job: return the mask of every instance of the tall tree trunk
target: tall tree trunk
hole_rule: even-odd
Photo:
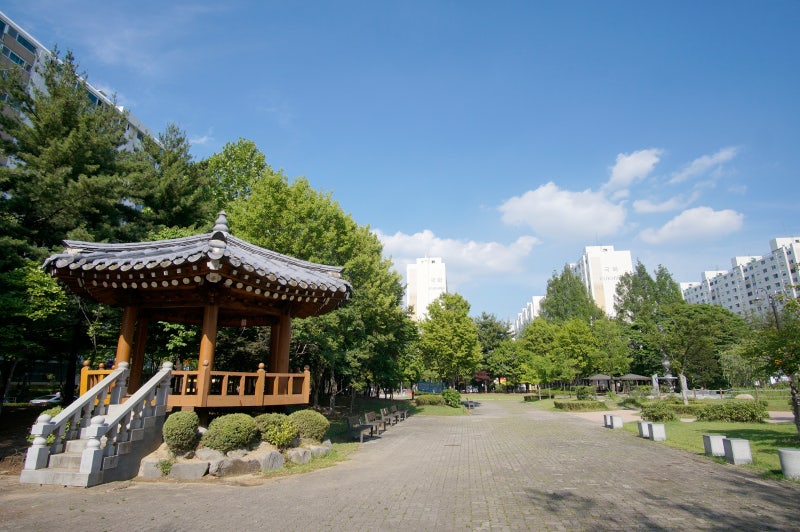
[[[798,439],[800,439],[800,397],[798,397],[798,378],[800,374],[796,373],[794,375],[790,375],[789,378],[792,407],[792,411],[794,416],[794,421],[798,434]]]

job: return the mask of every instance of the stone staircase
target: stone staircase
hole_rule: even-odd
[[[47,415],[41,415],[31,430],[35,437],[19,480],[25,483],[88,487],[111,481],[131,479],[137,475],[141,460],[157,448],[162,442],[161,429],[164,421],[172,364],[166,363],[161,371],[131,396],[124,396],[128,377],[127,365],[105,379],[52,419]],[[49,435],[55,435],[55,441],[48,445]]]

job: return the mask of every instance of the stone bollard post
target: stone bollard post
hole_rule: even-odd
[[[717,457],[725,456],[725,451],[723,441],[726,437],[725,435],[708,434],[704,434],[703,439],[705,454],[707,456],[719,456]]]
[[[665,425],[662,423],[649,423],[649,437],[651,441],[666,441],[666,436]]]
[[[650,435],[650,423],[645,421],[637,421],[639,435],[640,437],[649,439]]]
[[[736,465],[745,464],[749,464],[753,462],[749,441],[745,439],[731,438],[723,438],[724,455],[727,462]]]

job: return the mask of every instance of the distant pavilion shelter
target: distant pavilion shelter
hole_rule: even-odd
[[[211,233],[183,238],[140,243],[112,244],[65,241],[65,251],[50,257],[44,263],[45,269],[79,297],[123,309],[115,363],[128,362],[131,370],[128,390],[135,391],[141,384],[148,324],[154,321],[202,325],[197,371],[173,371],[172,389],[168,404],[175,407],[194,408],[279,405],[309,403],[310,372],[289,373],[289,351],[292,319],[321,315],[336,309],[352,296],[352,286],[341,277],[342,268],[303,261],[253,245],[230,234],[226,216],[223,211],[218,217]],[[220,372],[213,369],[218,327],[270,326],[270,348],[266,366],[262,362],[256,372]],[[112,369],[94,370],[84,367],[81,376],[81,393],[87,390]]]

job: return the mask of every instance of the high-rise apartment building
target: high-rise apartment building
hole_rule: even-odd
[[[520,312],[511,327],[511,333],[516,337],[521,333],[523,329],[535,319],[540,314],[541,302],[544,298],[544,296],[533,296],[531,299]]]
[[[689,303],[702,303],[718,305],[740,315],[761,315],[771,311],[770,306],[773,302],[779,306],[785,298],[797,298],[800,294],[796,288],[800,281],[800,273],[797,268],[798,253],[800,255],[800,237],[773,238],[770,242],[770,252],[763,256],[738,256],[731,259],[732,267],[729,271],[704,271],[700,282],[680,284],[684,298]]]
[[[617,285],[622,275],[633,272],[631,255],[629,250],[616,251],[612,245],[588,246],[584,248],[584,253],[577,263],[569,264],[570,270],[583,282],[594,301],[609,317],[615,317],[614,300]],[[538,316],[544,296],[534,296],[518,315],[512,327],[512,332],[516,336],[534,319]]]
[[[14,22],[4,13],[0,12],[0,73],[16,65],[21,68],[23,75],[23,80],[27,83],[29,92],[34,87],[41,90],[45,88],[43,79],[39,73],[45,62],[51,60],[53,56],[50,50]],[[131,149],[139,144],[145,135],[153,138],[153,133],[135,116],[128,112],[126,116],[127,120],[127,140],[126,149]],[[113,101],[107,97],[104,93],[87,82],[85,86],[87,93],[87,98],[96,105],[114,105]],[[116,106],[121,113],[126,110],[120,106]]]
[[[406,279],[407,283],[406,298],[407,307],[412,309],[412,316],[417,322],[427,317],[427,307],[443,293],[447,293],[447,288],[445,264],[441,258],[426,258],[416,258],[416,263],[407,265]]]
[[[596,304],[610,317],[615,317],[614,300],[616,288],[621,276],[627,273],[632,273],[633,268],[630,250],[615,250],[613,246],[607,245],[605,246],[586,246],[583,255],[578,262],[570,265],[571,271],[582,280]]]

